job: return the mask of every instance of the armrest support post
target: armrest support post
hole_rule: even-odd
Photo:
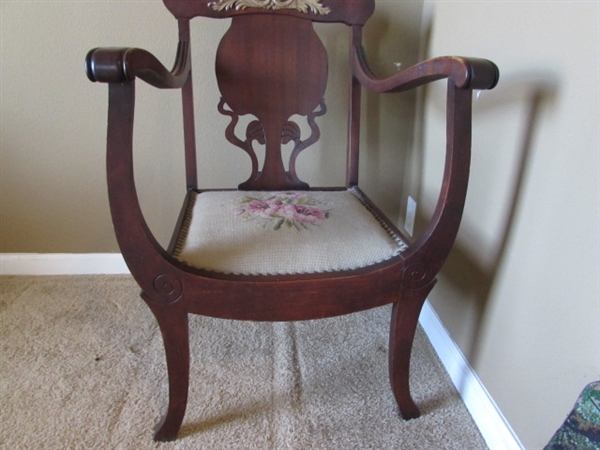
[[[424,264],[430,274],[429,281],[440,270],[454,243],[461,222],[466,196],[470,171],[471,141],[472,90],[458,88],[449,81],[447,97],[447,111],[446,128],[447,136],[445,165],[442,184],[436,208],[426,229],[410,247],[405,254],[406,261],[414,259]]]
[[[147,225],[138,200],[134,177],[133,150],[133,130],[135,95],[135,81],[124,83],[110,83],[109,88],[109,99],[107,145],[107,175],[109,203],[117,240],[122,253],[133,276],[145,292],[156,292],[155,280],[156,274],[177,274],[176,262],[160,245]]]
[[[182,87],[181,94],[182,98],[184,139],[185,150],[186,184],[188,190],[192,190],[198,188],[197,160],[195,130],[195,124],[194,101],[192,81],[192,72],[190,68],[185,82]],[[183,42],[190,42],[190,27],[189,20],[179,20],[179,39]],[[191,58],[188,54],[187,58],[189,62]]]
[[[349,187],[358,185],[359,159],[360,133],[361,97],[361,84],[354,74],[355,73],[349,73],[349,95],[348,122],[347,157],[346,186]],[[359,46],[362,39],[362,26],[353,25],[350,39],[350,53],[349,57],[352,58],[352,49],[358,44]]]

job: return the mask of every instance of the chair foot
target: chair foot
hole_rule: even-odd
[[[402,417],[406,420],[420,417],[420,412],[410,394],[409,377],[410,361],[414,337],[421,309],[429,293],[433,287],[434,282],[422,288],[414,289],[402,288],[398,300],[393,305],[391,321],[389,345],[389,373],[391,387]]]
[[[142,297],[151,309],[160,327],[164,345],[167,365],[169,386],[169,401],[167,413],[163,419],[157,426],[157,430],[154,436],[154,440],[163,442],[175,440],[179,431],[184,417],[187,404],[189,380],[189,337],[187,311],[183,308],[185,302],[181,301],[166,305],[157,302],[143,292]]]
[[[158,430],[154,435],[154,441],[161,442],[167,442],[176,440],[178,433],[182,423],[183,413],[180,418],[169,412],[157,426]]]

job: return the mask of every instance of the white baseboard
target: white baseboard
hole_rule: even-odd
[[[486,389],[458,347],[451,338],[438,316],[427,301],[420,316],[420,323],[441,360],[485,440],[491,450],[520,450],[525,449]],[[121,255],[117,253],[95,254],[24,254],[0,254],[0,275],[73,275],[96,274],[128,274],[129,271]]]
[[[128,274],[129,271],[120,253],[86,254],[49,254],[19,253],[17,254],[0,254],[0,275],[76,275],[99,274]]]
[[[485,387],[443,325],[439,317],[427,301],[423,308],[420,318],[420,323],[437,353],[482,435],[491,450],[522,450],[524,447],[503,415]]]

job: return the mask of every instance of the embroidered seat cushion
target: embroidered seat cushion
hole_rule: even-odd
[[[297,191],[283,192],[261,191],[210,191],[197,194],[187,215],[174,254],[180,260],[193,267],[226,274],[263,275],[277,275],[340,271],[366,267],[392,258],[407,248],[407,244],[370,210],[357,191],[351,189],[340,191]]]

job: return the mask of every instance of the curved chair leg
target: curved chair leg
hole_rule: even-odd
[[[184,307],[184,301],[180,300],[172,304],[166,305],[158,303],[143,292],[142,297],[151,309],[160,327],[166,356],[169,386],[169,401],[167,413],[157,426],[154,440],[163,442],[175,440],[183,420],[187,404],[189,380],[189,337],[187,312]]]
[[[423,288],[415,289],[402,288],[398,300],[393,305],[391,321],[389,347],[389,373],[392,390],[402,416],[406,420],[420,417],[420,411],[411,397],[409,385],[409,375],[410,361],[414,337],[421,309],[430,291],[435,283],[433,282]]]

